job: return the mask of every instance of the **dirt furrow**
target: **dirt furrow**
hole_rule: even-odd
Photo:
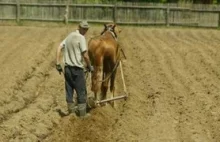
[[[208,122],[210,123],[204,122],[203,118],[205,118],[210,115],[205,109],[201,108],[200,104],[201,105],[203,106],[203,105],[208,107],[210,104],[206,102],[210,102],[214,101],[212,96],[210,99],[210,94],[212,94],[215,96],[216,91],[219,90],[217,86],[216,82],[206,78],[204,74],[207,74],[206,69],[203,68],[203,65],[198,66],[198,61],[193,59],[200,59],[197,57],[205,58],[205,57],[201,55],[204,51],[198,47],[191,43],[191,48],[193,47],[195,51],[190,53],[190,54],[194,54],[193,57],[187,58],[186,56],[186,61],[188,68],[191,73],[191,76],[196,79],[190,87],[192,91],[187,94],[187,99],[188,103],[183,106],[188,106],[190,103],[189,107],[193,108],[189,113],[194,112],[195,117],[192,118],[196,118],[196,116],[205,115],[205,117],[201,117],[196,119],[192,119],[192,122],[195,121],[197,127],[199,126],[202,127],[206,126],[207,128],[205,129],[210,130],[213,128],[208,126],[213,122],[211,121]],[[196,138],[200,137],[203,139],[210,140],[216,139],[216,137],[213,137],[209,135],[208,136],[209,132],[205,131],[199,131],[201,132],[195,134]],[[184,35],[183,33],[181,37],[179,38],[185,41],[183,42],[189,41],[188,37],[187,40],[184,38],[189,36],[187,35],[189,34]],[[212,73],[206,76],[211,78]],[[210,93],[209,87],[210,88],[212,88],[212,93]],[[191,104],[195,104],[195,107],[192,107],[191,106]],[[198,124],[198,119],[200,122],[200,124]],[[199,135],[203,135],[204,136],[199,136]],[[194,128],[195,129],[197,130],[197,128]],[[206,134],[203,133],[205,132]]]
[[[10,30],[8,26],[2,26],[4,27],[0,27],[1,34],[0,41],[2,41],[0,47],[0,51],[1,55],[7,54],[11,52],[8,51],[12,51],[9,49],[13,48],[14,49],[18,43],[19,42],[15,42],[22,38],[22,36],[25,36],[22,33],[25,31],[30,31],[28,30],[30,29],[26,28],[10,27]],[[12,47],[7,46],[12,44],[10,43],[13,42]],[[18,32],[12,32],[14,33],[10,32],[13,31],[13,30]],[[7,49],[9,50],[4,50]]]
[[[174,86],[182,88],[181,84],[177,82],[173,83],[174,78],[173,78],[172,74],[172,70],[169,70],[172,68],[172,64],[170,59],[171,55],[169,51],[161,49],[165,48],[157,42],[153,36],[153,33],[157,31],[154,31],[156,30],[150,31],[140,32],[140,38],[143,42],[143,45],[148,45],[148,49],[150,49],[150,53],[154,55],[156,60],[149,61],[154,66],[153,68],[149,68],[150,75],[145,79],[149,81],[151,89],[153,89],[155,93],[155,97],[153,109],[155,109],[155,113],[149,121],[150,128],[149,135],[150,136],[149,140],[156,140],[155,135],[164,135],[168,136],[166,137],[161,136],[159,140],[179,141],[177,140],[180,138],[174,137],[175,136],[177,132],[175,132],[176,118],[173,109],[172,107],[166,107],[170,105],[174,105],[174,99],[170,96],[165,95],[168,94],[177,94],[176,90],[172,90]],[[149,94],[150,98],[154,98],[154,93],[151,92],[151,94]],[[156,126],[153,122],[154,119],[157,119],[157,123]],[[170,133],[166,134],[166,128],[168,128]],[[169,125],[169,127],[166,127],[166,125]],[[165,100],[170,100],[168,101]],[[163,129],[160,128],[165,128]]]
[[[1,105],[4,108],[0,110],[4,110],[1,114],[4,119],[12,113],[17,112],[26,107],[26,105],[27,105],[34,101],[34,97],[35,99],[38,95],[38,92],[35,92],[36,89],[37,91],[38,85],[41,81],[42,83],[42,78],[44,78],[46,73],[42,72],[41,64],[45,61],[47,61],[43,59],[47,58],[53,47],[53,43],[50,45],[48,45],[49,49],[46,49],[42,55],[41,54],[40,60],[39,60],[33,64],[34,68],[31,68],[30,71],[26,72],[23,77],[16,81],[17,84],[13,87],[11,89],[12,94],[6,97],[4,97],[8,100],[1,99],[2,102]],[[15,108],[13,107],[15,102],[17,102],[18,100],[17,107]],[[4,95],[8,95],[6,91]]]
[[[216,79],[216,81],[219,81],[220,77],[218,70],[218,67],[216,65],[216,58],[214,59],[212,59],[212,55],[208,55],[208,52],[206,52],[206,46],[203,45],[205,44],[202,44],[193,40],[190,38],[191,34],[192,33],[186,33],[187,36],[183,37],[187,39],[184,40],[191,41],[191,44],[197,44],[197,46],[194,46],[195,52],[200,54],[197,54],[195,55],[201,57],[201,59],[199,58],[195,58],[199,60],[196,61],[196,64],[198,61],[201,66],[198,67],[202,67],[205,68],[199,71],[206,71],[210,78],[212,77],[209,75],[213,75],[212,79]]]
[[[181,126],[180,120],[181,122],[182,117],[179,113],[183,110],[182,101],[185,101],[182,99],[185,93],[187,93],[187,92],[189,88],[183,83],[186,82],[184,79],[185,76],[181,74],[180,69],[185,70],[183,64],[183,59],[171,50],[169,49],[169,45],[168,45],[162,41],[164,37],[160,37],[159,31],[153,30],[149,37],[147,39],[151,42],[152,42],[154,49],[157,48],[158,52],[161,52],[162,55],[158,54],[156,55],[160,57],[164,55],[164,60],[168,60],[160,65],[163,69],[163,72],[170,72],[169,76],[170,77],[166,76],[167,79],[163,81],[165,86],[169,81],[170,86],[169,88],[167,87],[163,94],[162,96],[161,94],[161,99],[160,104],[163,104],[163,107],[159,109],[161,112],[164,108],[165,110],[169,110],[170,118],[171,119],[169,119],[172,124],[170,128],[171,129],[178,135],[178,137],[169,140],[172,141],[181,141],[185,139],[181,137],[182,133]],[[172,40],[171,39],[170,41],[173,46],[174,44]],[[166,67],[170,67],[168,69],[164,70]],[[144,33],[144,37],[146,37],[146,33]]]
[[[138,124],[143,119],[145,123],[148,121],[150,116],[154,114],[154,108],[152,107],[153,103],[153,98],[152,100],[148,99],[148,93],[153,90],[149,90],[145,88],[149,88],[147,77],[148,77],[148,70],[146,70],[149,66],[144,65],[150,57],[150,53],[146,52],[146,45],[144,45],[133,38],[126,36],[127,35],[133,35],[139,37],[134,31],[136,29],[128,28],[123,31],[123,35],[125,38],[121,41],[123,44],[127,58],[127,59],[124,63],[124,70],[126,82],[128,88],[129,96],[128,100],[124,106],[122,111],[121,116],[118,121],[114,126],[115,135],[111,134],[113,139],[128,141],[130,140],[134,140],[140,141],[147,138],[149,135],[148,131],[150,129],[147,123]],[[144,129],[146,133],[137,133],[137,131],[141,131]],[[126,130],[118,129],[117,128],[123,126]],[[137,86],[136,82],[143,85]],[[131,126],[135,125],[137,124],[132,130]],[[125,136],[129,133],[129,137]],[[142,106],[145,105],[145,107]]]
[[[20,125],[19,121],[23,119],[23,118],[26,113],[25,111],[30,111],[34,114],[35,111],[32,111],[33,108],[31,108],[37,101],[40,97],[42,92],[41,93],[41,88],[45,81],[47,80],[48,76],[48,70],[52,69],[51,65],[51,60],[47,61],[48,60],[45,60],[47,63],[38,64],[38,66],[36,66],[36,71],[35,71],[30,74],[29,78],[22,80],[22,87],[17,89],[23,91],[18,91],[15,93],[13,98],[11,98],[11,102],[9,104],[5,104],[0,110],[4,110],[2,115],[1,116],[3,117],[1,127],[5,127],[7,128],[1,130],[3,131],[6,129],[10,131],[10,129],[7,129],[8,124],[11,124],[11,121],[13,121],[17,120]],[[46,50],[44,55],[42,55],[41,59],[45,58],[46,57],[47,59],[51,59],[55,56],[51,55],[50,54],[52,49],[53,49],[53,44]],[[50,105],[54,104],[53,100]],[[37,111],[35,115],[38,115],[39,111],[38,113]],[[49,54],[50,55],[52,58],[49,58]],[[10,133],[7,134],[11,135]]]
[[[220,72],[218,68],[220,56],[218,46],[219,42],[219,30],[214,30],[196,29],[135,27],[129,26],[122,26],[122,31],[119,36],[120,44],[124,50],[127,59],[122,61],[127,89],[129,97],[127,101],[117,101],[115,109],[108,105],[103,107],[98,107],[91,110],[91,117],[83,120],[70,115],[65,117],[59,112],[66,112],[66,106],[64,84],[63,76],[54,69],[56,48],[64,37],[69,33],[75,29],[78,25],[67,25],[64,27],[26,27],[22,26],[0,27],[0,40],[2,43],[0,46],[0,57],[2,70],[0,88],[0,141],[28,141],[37,142],[66,141],[83,142],[87,141],[94,142],[110,142],[114,141],[123,142],[131,141],[150,142],[162,142],[166,141],[173,142],[185,142],[204,141],[215,142],[220,139],[219,131],[220,125],[220,99],[219,94]],[[104,27],[99,25],[92,25],[86,37],[87,39],[100,34]],[[123,86],[121,81],[120,70],[118,70],[116,84],[116,95],[123,93]]]

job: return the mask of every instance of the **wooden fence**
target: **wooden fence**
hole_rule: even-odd
[[[119,3],[119,2],[111,4],[81,4],[77,3],[69,2],[69,0],[63,1],[43,2],[39,3],[30,1],[14,0],[0,0],[0,20],[15,20],[18,22],[25,20],[46,21],[73,22],[77,22],[85,19],[90,22],[102,22],[100,23],[114,22],[120,24],[153,25],[164,25],[168,26],[173,25],[189,26],[204,27],[220,27],[220,5],[205,5],[183,4],[166,4],[144,3]]]

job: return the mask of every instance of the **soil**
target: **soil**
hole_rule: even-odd
[[[0,26],[0,63],[1,67],[0,82],[0,142],[17,142],[22,141],[29,142],[57,142],[61,141],[70,142],[182,142],[216,142],[220,141],[220,60],[220,30],[211,29],[173,28],[143,27],[121,26],[122,31],[119,36],[119,42],[124,51],[127,58],[122,60],[122,64],[127,91],[128,99],[115,101],[116,105],[114,108],[109,105],[95,108],[90,111],[91,116],[86,119],[77,118],[72,115],[62,116],[60,112],[65,112],[66,108],[64,84],[64,80],[63,75],[59,75],[55,68],[55,59],[56,49],[64,37],[78,26],[74,25],[62,26],[9,26],[4,24]],[[116,96],[124,95],[124,89],[121,77],[120,71],[118,68],[116,84]],[[86,38],[98,35],[104,27],[100,25],[93,25],[87,33]]]

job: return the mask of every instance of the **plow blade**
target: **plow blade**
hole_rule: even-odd
[[[109,99],[98,101],[94,102],[97,104],[100,104],[112,101],[123,99],[127,99],[127,96],[125,94],[124,96],[120,96]]]
[[[119,96],[112,98],[99,101],[97,101],[92,97],[88,98],[88,102],[87,103],[90,108],[96,108],[94,107],[101,105],[99,104],[106,103],[112,101],[123,99],[126,100],[127,99],[127,95],[121,95],[123,96]]]

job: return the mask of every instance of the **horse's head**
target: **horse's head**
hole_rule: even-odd
[[[119,33],[121,32],[121,31],[120,27],[119,29],[117,25],[113,23],[108,23],[110,24],[104,24],[104,28],[102,32],[101,31],[101,35],[105,33],[107,31],[109,31],[114,34],[115,38],[117,38]]]

